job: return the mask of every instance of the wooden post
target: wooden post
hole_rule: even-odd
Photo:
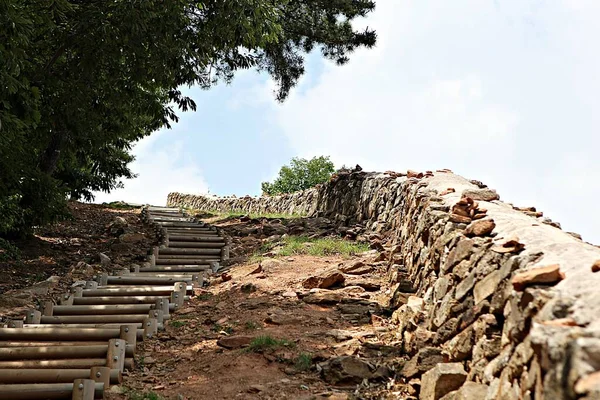
[[[119,339],[110,339],[108,347],[107,356],[106,366],[112,369],[117,369],[123,372],[125,360],[126,343],[125,340]]]
[[[95,381],[91,379],[75,379],[73,386],[72,400],[94,400],[95,396]]]
[[[137,326],[135,325],[123,325],[120,329],[120,339],[121,339],[125,340],[127,344],[132,345],[135,350],[135,348],[137,340]]]
[[[94,281],[88,281],[87,280],[85,289],[97,289],[98,287],[98,282]]]
[[[42,313],[40,311],[36,310],[29,310],[26,315],[25,322],[27,324],[40,324],[41,322],[41,317]]]
[[[172,292],[170,298],[170,302],[175,305],[175,309],[177,309],[183,306],[185,298],[185,293],[177,292]]]
[[[144,339],[148,339],[151,338],[157,333],[158,329],[158,321],[154,318],[146,318],[144,321],[143,325],[144,335],[143,334]]]
[[[170,312],[169,311],[169,300],[165,298],[166,299],[160,299],[156,300],[155,305],[155,309],[158,310],[162,310],[163,312],[163,317],[165,317],[169,316]]]
[[[7,325],[8,328],[23,328],[24,322],[23,320],[10,320]]]
[[[52,301],[45,301],[44,304],[43,308],[42,315],[47,316],[51,316],[53,315],[53,311],[54,305]]]
[[[73,300],[74,296],[72,294],[68,293],[65,293],[61,295],[59,299],[59,304],[62,305],[73,305]]]
[[[150,310],[148,316],[150,318],[155,318],[159,324],[164,322],[164,314],[162,310]]]
[[[104,383],[105,390],[108,390],[111,382],[111,369],[108,367],[92,367],[90,374],[90,379],[100,383]]]

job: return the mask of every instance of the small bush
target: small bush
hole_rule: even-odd
[[[10,242],[4,239],[0,238],[0,261],[18,261],[20,258],[20,250]]]

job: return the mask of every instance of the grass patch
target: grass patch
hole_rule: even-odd
[[[309,353],[301,353],[295,360],[294,364],[296,369],[300,371],[305,371],[309,370],[312,366],[313,362],[313,358],[311,354]]]
[[[265,218],[270,219],[293,219],[305,216],[304,214],[299,214],[295,213],[291,214],[279,213],[250,213],[240,210],[231,210],[227,211],[213,210],[202,210],[189,208],[185,208],[185,210],[188,214],[197,216],[199,218],[210,219],[214,222],[216,222],[233,218],[238,218],[243,216],[247,216],[253,219]]]
[[[355,242],[332,237],[320,238],[310,238],[306,236],[290,236],[285,238],[278,244],[263,244],[252,258],[259,258],[261,254],[273,250],[277,247],[276,254],[280,256],[306,255],[319,256],[339,255],[344,256],[350,256],[370,250],[368,244]]]
[[[214,295],[211,293],[203,293],[197,296],[198,301],[199,300],[204,301],[211,299]]]
[[[262,335],[264,336],[259,336],[252,340],[250,344],[246,349],[247,352],[254,352],[258,353],[263,352],[267,350],[275,349],[281,347],[288,347],[292,348],[295,347],[295,343],[284,339],[277,339],[267,335]]]
[[[127,389],[125,393],[128,399],[131,400],[163,400],[164,398],[156,393],[156,392],[151,391],[143,392],[131,389]]]
[[[175,328],[179,328],[186,325],[188,323],[185,321],[170,321],[170,325]]]
[[[106,203],[107,202],[102,203],[103,206],[110,209],[125,210],[131,210],[140,208],[139,206],[135,206],[124,202],[122,201],[112,201],[114,202]]]

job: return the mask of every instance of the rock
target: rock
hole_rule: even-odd
[[[453,188],[448,188],[444,190],[440,193],[440,196],[444,196],[451,193],[455,193],[457,191]]]
[[[263,270],[268,272],[271,269],[280,267],[283,265],[282,261],[276,259],[270,258],[264,258],[260,263],[260,265]]]
[[[318,288],[325,289],[329,288],[333,286],[339,286],[343,284],[345,279],[343,274],[338,271],[332,271],[323,274],[319,276],[312,276],[308,278],[303,282],[302,286],[307,289]]]
[[[468,189],[463,191],[462,197],[469,197],[477,201],[488,201],[499,200],[499,196],[496,191],[489,189]]]
[[[444,357],[440,349],[433,347],[424,347],[419,350],[417,354],[405,363],[400,373],[401,376],[408,378],[412,377],[429,370],[439,363],[444,362]]]
[[[516,236],[507,240],[500,245],[492,246],[491,250],[498,253],[517,253],[524,249],[525,245],[519,242],[519,240]]]
[[[129,226],[126,220],[122,217],[116,217],[107,227],[108,232],[112,235],[114,236],[118,236],[124,233],[125,233],[125,229]]]
[[[252,293],[258,290],[258,288],[252,283],[244,283],[240,288],[240,290],[244,293]]]
[[[340,302],[343,297],[341,293],[337,293],[333,291],[325,290],[320,292],[311,293],[303,298],[303,301],[310,304],[335,304]]]
[[[461,387],[456,391],[451,392],[440,399],[441,400],[483,400],[487,397],[488,386],[484,384],[468,381]]]
[[[221,338],[217,341],[217,345],[224,348],[229,349],[236,349],[246,347],[254,340],[254,336],[227,336]]]
[[[512,284],[515,290],[522,291],[528,286],[538,284],[555,284],[557,283],[565,278],[565,274],[560,271],[560,266],[557,264],[541,267],[537,267],[527,271],[518,273],[512,278]]]
[[[592,272],[599,272],[600,270],[600,260],[596,260],[592,266],[591,268]]]
[[[466,227],[464,234],[468,237],[478,236],[481,237],[489,235],[492,232],[496,225],[492,219],[481,219],[474,221]]]
[[[487,298],[493,294],[498,288],[500,282],[502,278],[501,272],[499,270],[495,270],[480,281],[474,286],[473,292],[476,305],[480,303]]]
[[[60,282],[61,278],[60,276],[56,276],[54,275],[45,280],[50,283],[56,283]]]
[[[125,394],[128,389],[125,387],[123,387],[118,385],[114,385],[112,386],[111,386],[109,391],[114,394]]]
[[[344,293],[353,294],[358,294],[365,293],[366,289],[361,286],[356,285],[352,285],[350,286],[346,286],[338,290]]]
[[[88,275],[93,275],[95,271],[94,272],[94,268],[90,265],[82,261],[79,261],[76,265],[71,268],[70,272],[71,274]]]
[[[449,215],[449,221],[452,222],[459,223],[463,223],[467,224],[471,223],[472,219],[469,217],[460,215],[453,213]]]
[[[103,253],[99,253],[99,257],[100,263],[103,267],[107,267],[111,264],[111,260],[108,256]]]
[[[341,272],[351,275],[361,275],[369,273],[373,271],[372,267],[364,264],[363,262],[359,261],[349,266],[345,266],[341,268],[340,267]]]
[[[325,333],[325,335],[332,337],[337,341],[343,341],[348,340],[353,338],[354,333],[350,331],[337,329],[333,329]]]
[[[372,374],[371,369],[369,364],[357,358],[349,356],[341,356],[318,365],[322,368],[322,373],[324,380],[331,384],[356,384],[361,383],[365,379],[371,378]]]
[[[423,178],[424,174],[421,172],[417,172],[412,170],[408,170],[406,174],[407,178],[415,178],[419,179]]]
[[[292,315],[287,315],[280,313],[271,313],[265,320],[265,322],[270,324],[277,325],[285,325],[296,324],[301,322],[301,319]]]
[[[266,390],[266,387],[263,385],[258,384],[254,384],[250,386],[247,391],[249,393],[257,393],[262,392]]]
[[[144,357],[143,361],[144,365],[151,365],[156,363],[156,360],[152,357]]]
[[[440,399],[449,393],[461,387],[467,378],[467,375],[461,363],[440,363],[425,373],[421,379],[421,390],[419,400],[436,400]]]
[[[472,352],[474,343],[474,338],[472,326],[469,326],[464,330],[448,342],[444,344],[444,349],[449,354],[451,361],[462,361],[471,357]]]
[[[120,241],[126,243],[134,243],[143,241],[145,238],[144,234],[138,233],[124,233],[126,234],[122,234],[119,238]]]
[[[600,393],[600,371],[596,371],[579,379],[575,385],[575,392],[580,395],[595,391]]]
[[[282,296],[288,298],[297,298],[297,293],[293,291],[287,291],[282,293]]]
[[[259,264],[254,270],[249,273],[249,275],[256,274],[263,272],[263,270],[262,265]]]

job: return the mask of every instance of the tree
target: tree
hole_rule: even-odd
[[[321,48],[323,56],[340,64],[347,62],[349,54],[359,47],[373,47],[376,37],[373,31],[354,32],[351,21],[373,10],[375,4],[369,0],[183,0],[107,1],[67,0],[0,0],[0,184],[0,215],[7,216],[0,224],[0,234],[25,230],[31,226],[50,222],[64,214],[66,197],[91,200],[93,191],[109,191],[121,185],[121,179],[134,177],[127,165],[134,159],[129,152],[136,141],[178,120],[177,111],[196,110],[195,102],[182,94],[180,87],[196,85],[208,89],[219,82],[230,82],[237,70],[252,68],[268,72],[278,82],[277,99],[283,101],[304,71],[304,56],[314,48]]]
[[[328,181],[335,171],[334,164],[330,161],[329,157],[322,156],[316,157],[309,160],[298,158],[293,158],[289,166],[285,165],[280,169],[278,177],[272,183],[264,182],[261,185],[263,194],[270,195],[276,195],[286,193],[290,193],[307,189]]]

